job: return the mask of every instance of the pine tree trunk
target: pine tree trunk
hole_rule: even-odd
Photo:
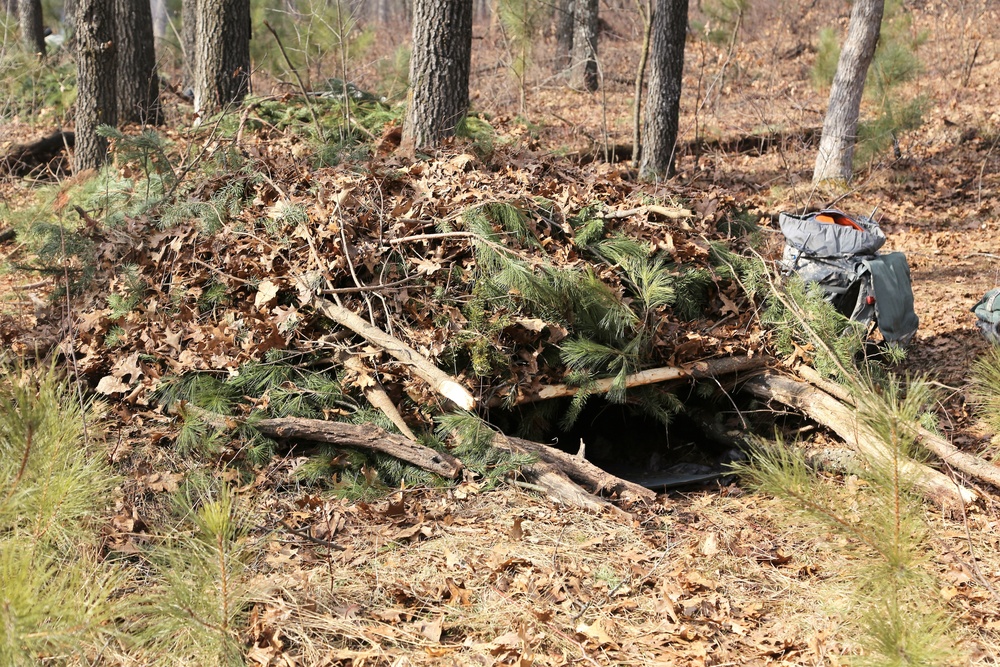
[[[79,0],[76,7],[76,30],[78,94],[76,105],[76,130],[74,164],[74,172],[100,167],[104,163],[107,153],[107,139],[98,135],[96,131],[99,125],[115,125],[117,108],[116,91],[115,42],[115,23],[112,3],[107,0]]]
[[[679,125],[679,106],[681,93],[688,11],[688,0],[658,0],[652,19],[649,85],[645,107],[639,172],[644,180],[654,180],[675,174],[674,154]]]
[[[855,0],[850,17],[848,34],[839,58],[838,65],[831,89],[828,108],[823,127],[813,178],[814,183],[826,180],[850,180],[861,103],[867,72],[876,50],[884,8],[884,0]]]
[[[572,39],[570,84],[574,89],[590,91],[595,91],[598,85],[597,49],[598,35],[598,0],[574,0],[574,30]]]
[[[195,111],[203,117],[212,112],[242,100],[249,91],[251,67],[249,53],[250,27],[250,11],[249,0],[198,0],[195,43],[194,98]]]
[[[413,49],[409,72],[410,92],[403,130],[403,141],[407,146],[416,147],[435,144],[444,137],[453,135],[458,124],[468,111],[469,101],[468,89],[471,53],[473,0],[415,0],[413,21]]]
[[[163,121],[159,99],[159,82],[156,63],[151,7],[149,0],[114,0],[117,41],[116,47],[118,104],[118,122],[134,122],[158,125]]]
[[[19,0],[18,5],[19,23],[23,45],[27,52],[44,56],[46,51],[41,0]]]
[[[183,70],[184,88],[193,88],[196,53],[196,37],[198,9],[198,0],[182,0],[181,19],[181,45],[184,62]]]
[[[567,69],[573,61],[571,57],[573,44],[574,24],[574,0],[559,0],[555,6],[554,29],[556,41],[556,65],[559,70]]]

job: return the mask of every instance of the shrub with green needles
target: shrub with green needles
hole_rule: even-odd
[[[248,537],[245,511],[226,486],[213,487],[206,484],[190,483],[177,495],[175,510],[181,521],[148,555],[153,571],[152,589],[146,597],[140,621],[134,629],[142,647],[141,653],[146,664],[244,665],[242,637],[251,591],[246,574],[252,545]]]
[[[885,456],[862,455],[864,463],[859,472],[869,483],[858,491],[864,498],[848,498],[832,485],[822,483],[807,466],[802,452],[781,443],[757,446],[749,462],[735,466],[755,488],[784,499],[802,513],[846,535],[857,548],[857,582],[851,618],[866,652],[860,663],[875,665],[944,665],[953,652],[948,620],[938,601],[938,585],[927,562],[929,529],[919,495],[915,493],[910,461],[923,455],[914,437],[934,398],[925,380],[904,381],[869,363],[857,369],[853,363],[853,352],[864,336],[845,328],[845,321],[815,292],[794,279],[785,284],[788,292],[771,294],[771,320],[778,328],[778,338],[813,347],[817,369],[832,374],[848,387],[855,401],[859,419],[872,431],[884,447]]]
[[[123,580],[122,572],[99,557],[99,534],[97,520],[116,481],[95,442],[99,412],[94,405],[81,405],[75,392],[50,368],[34,369],[5,363],[0,369],[0,663],[7,665],[31,665],[89,651],[117,634],[113,620],[125,610],[124,602],[115,596]]]

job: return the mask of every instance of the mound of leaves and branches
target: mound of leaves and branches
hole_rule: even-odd
[[[624,403],[627,377],[649,367],[690,368],[702,359],[746,353],[749,344],[733,335],[750,321],[737,281],[752,278],[755,264],[732,249],[753,240],[754,217],[711,195],[693,201],[681,191],[656,191],[638,184],[625,166],[576,166],[532,150],[531,140],[503,139],[486,121],[471,118],[463,138],[435,155],[400,156],[393,152],[398,131],[380,110],[323,131],[326,116],[292,102],[252,105],[240,119],[225,117],[193,136],[109,133],[114,142],[115,163],[98,175],[47,191],[14,225],[25,247],[11,261],[50,280],[52,308],[12,318],[5,337],[20,354],[59,348],[97,393],[121,399],[136,410],[183,400],[218,414],[354,419],[372,417],[365,390],[378,384],[402,414],[402,427],[430,434],[434,418],[454,408],[385,349],[331,320],[323,304],[353,313],[450,375],[487,410],[529,401],[548,385],[568,385],[577,398],[562,418],[571,424],[598,378],[610,378],[610,400]],[[666,422],[679,407],[670,390],[632,391],[627,399]],[[240,450],[255,463],[263,463],[273,448],[258,441]],[[368,122],[377,141],[343,132]],[[219,450],[200,432],[191,440],[205,452]],[[339,136],[343,161],[331,160],[332,136]],[[333,103],[325,109],[342,123],[344,117]]]

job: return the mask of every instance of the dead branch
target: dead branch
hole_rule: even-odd
[[[1000,488],[1000,467],[978,456],[961,451],[944,438],[922,427],[915,425],[913,433],[917,442],[952,468],[961,472],[972,478]],[[853,398],[845,388],[821,377],[812,367],[803,367],[797,370],[804,379],[849,405],[855,405]]]
[[[462,463],[451,455],[431,449],[403,436],[391,434],[374,425],[358,425],[313,419],[287,417],[261,420],[250,425],[259,432],[270,437],[286,439],[299,439],[372,450],[387,454],[421,468],[450,479],[456,478],[463,468]]]
[[[429,383],[435,391],[465,410],[472,410],[476,403],[475,398],[454,378],[441,370],[403,342],[369,323],[351,311],[315,295],[307,280],[301,275],[297,279],[301,295],[309,294],[311,305],[324,316],[353,331],[410,367],[414,373]]]
[[[386,415],[405,437],[415,441],[416,437],[403,418],[399,411],[386,392],[380,382],[371,377],[371,386],[363,386],[362,390],[367,400]],[[368,376],[369,372],[360,357],[346,352],[337,354],[337,360],[346,368],[358,374]]]
[[[771,358],[757,355],[753,357],[739,356],[718,358],[695,362],[690,368],[678,367],[664,367],[649,369],[628,375],[625,380],[626,388],[662,383],[686,378],[699,379],[726,375],[758,369],[768,364]],[[519,396],[516,403],[520,405],[557,398],[574,396],[584,387],[560,384],[543,386],[536,394]],[[597,394],[608,393],[614,384],[616,378],[601,378],[585,388],[590,392]]]
[[[301,418],[263,419],[247,424],[262,434],[274,438],[307,440],[376,451],[387,454],[449,479],[456,479],[463,469],[462,462],[448,454],[435,451],[403,436],[391,434],[374,425],[360,425]],[[573,481],[556,465],[545,460],[521,467],[521,473],[532,483],[540,487],[551,499],[568,506],[595,512],[606,510],[620,514],[626,514],[608,501],[588,493]],[[170,412],[181,415],[190,414],[217,429],[232,430],[239,425],[240,421],[184,403],[170,407]],[[519,453],[530,453],[527,448],[499,434],[494,444]]]
[[[892,455],[870,428],[859,420],[855,409],[845,405],[829,394],[809,384],[769,372],[749,380],[744,387],[759,398],[777,401],[798,410],[813,420],[835,432],[845,443],[871,460],[883,462],[891,459]],[[953,511],[975,500],[975,494],[970,490],[956,483],[943,474],[918,462],[907,459],[902,462],[903,473],[915,480],[915,488],[927,498],[940,505],[948,511]]]
[[[661,217],[669,219],[680,219],[693,217],[695,215],[688,209],[673,207],[667,207],[655,205],[648,205],[621,211],[613,211],[605,212],[596,216],[598,219],[616,219],[623,218],[649,213]]]
[[[549,498],[559,503],[576,508],[594,512],[599,512],[606,510],[618,514],[626,514],[624,511],[609,502],[588,493],[555,466],[545,461],[540,461],[521,468],[521,473],[533,484],[541,487]]]
[[[655,500],[656,493],[642,486],[613,475],[594,465],[585,459],[539,443],[508,436],[498,435],[494,440],[493,445],[499,448],[519,453],[529,453],[538,456],[540,460],[553,466],[572,480],[597,494],[604,492],[617,494],[621,499],[630,502]]]
[[[389,433],[373,424],[359,425],[314,419],[288,417],[261,420],[245,423],[263,435],[274,438],[305,440],[374,451],[389,455],[428,471],[450,479],[456,479],[463,469],[462,463],[451,455],[428,448],[404,436]],[[220,430],[232,430],[240,425],[241,421],[199,408],[188,403],[182,403],[171,407],[171,413],[182,415],[191,414],[205,423]]]

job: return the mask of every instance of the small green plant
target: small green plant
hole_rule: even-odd
[[[146,664],[244,665],[242,633],[245,623],[251,591],[247,578],[247,565],[251,552],[245,511],[227,487],[189,481],[175,499],[175,513],[179,519],[178,524],[161,538],[161,543],[149,551],[148,559],[153,569],[153,587],[147,597],[136,632]]]
[[[534,462],[534,456],[519,455],[494,447],[492,443],[497,434],[492,427],[475,414],[466,412],[455,412],[439,416],[436,435],[442,442],[449,438],[453,438],[456,444],[451,453],[461,459],[466,467],[484,478],[485,484],[489,487],[499,484],[521,467]]]
[[[851,385],[858,400],[858,416],[877,436],[888,452],[887,456],[866,456],[863,472],[868,484],[859,491],[863,498],[848,498],[838,489],[819,480],[807,466],[799,450],[778,444],[757,447],[748,463],[735,466],[758,489],[786,500],[804,515],[844,534],[854,546],[857,580],[851,613],[857,636],[865,652],[859,664],[880,665],[945,665],[952,654],[954,643],[946,615],[939,602],[939,588],[928,562],[926,545],[929,528],[923,516],[920,498],[913,492],[913,481],[906,471],[907,461],[920,455],[915,442],[915,428],[931,399],[928,383],[914,380],[906,385],[894,378],[876,388],[854,375]]]
[[[125,317],[130,313],[144,300],[148,286],[137,265],[129,264],[122,267],[121,276],[123,291],[109,294],[107,298],[108,307],[110,311],[109,316],[111,320],[119,320]]]
[[[815,368],[823,375],[839,377],[844,380],[844,369],[855,369],[855,359],[863,352],[867,335],[866,328],[860,323],[849,320],[838,312],[825,298],[821,286],[814,284],[808,285],[797,276],[791,276],[774,289],[782,289],[781,293],[772,293],[767,300],[767,305],[761,319],[763,324],[771,330],[777,349],[784,355],[790,356],[804,351],[808,353]]]
[[[456,136],[471,140],[475,153],[480,156],[487,156],[492,154],[495,149],[497,138],[496,131],[486,118],[470,114],[461,119],[456,127]]]
[[[745,14],[750,5],[749,0],[706,0],[698,5],[706,18],[705,22],[693,21],[692,26],[696,34],[701,34],[708,41],[719,46],[725,46],[733,40],[738,32]]]
[[[506,39],[511,58],[510,69],[518,83],[520,98],[520,112],[524,113],[526,109],[527,83],[527,74],[532,61],[534,45],[538,38],[539,28],[546,5],[536,0],[498,0],[497,11]]]
[[[978,413],[987,425],[996,433],[1000,433],[1000,346],[993,345],[972,365],[970,390],[973,398],[978,407]]]
[[[70,53],[57,53],[41,61],[33,54],[26,54],[19,48],[0,50],[0,97],[0,123],[17,118],[23,122],[45,126],[59,126],[71,120],[71,112],[76,100],[76,65]]]
[[[0,368],[0,663],[8,666],[32,665],[94,650],[117,635],[114,619],[128,611],[116,592],[123,579],[120,571],[99,555],[99,515],[116,480],[106,465],[106,456],[98,450],[99,405],[80,403],[78,396],[53,368],[16,366],[5,360]]]

